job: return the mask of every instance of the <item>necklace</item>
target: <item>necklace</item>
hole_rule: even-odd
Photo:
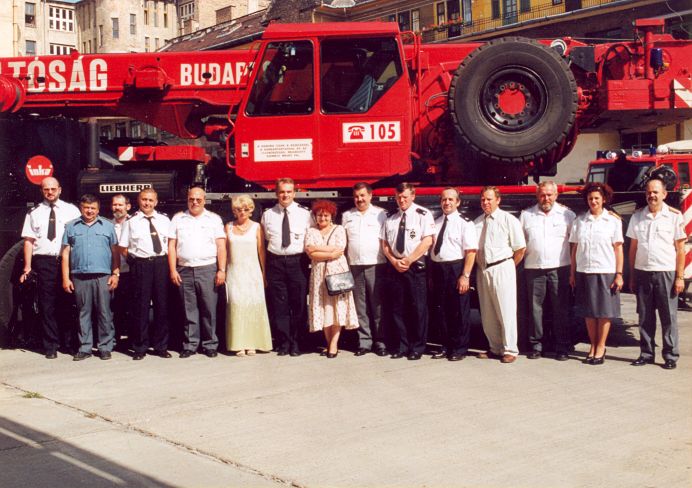
[[[241,225],[238,224],[234,224],[234,227],[242,234],[246,233],[252,224],[252,221],[248,220],[245,224]]]

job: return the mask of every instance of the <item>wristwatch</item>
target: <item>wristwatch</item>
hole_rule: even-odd
[[[119,277],[120,276],[120,272],[118,271],[114,271],[110,274],[113,276]]]
[[[470,274],[464,273],[463,272],[462,276],[468,279],[470,278]]]

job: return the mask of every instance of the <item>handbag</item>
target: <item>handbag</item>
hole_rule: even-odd
[[[325,275],[325,284],[329,296],[336,296],[350,292],[354,289],[355,285],[354,278],[350,270],[343,272]],[[335,229],[333,229],[329,236],[326,243],[328,245],[330,239]],[[326,267],[328,268],[328,262]]]

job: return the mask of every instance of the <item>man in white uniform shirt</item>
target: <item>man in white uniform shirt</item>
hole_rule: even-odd
[[[187,358],[196,353],[201,341],[202,352],[210,358],[217,356],[218,342],[216,331],[216,312],[218,297],[216,288],[225,283],[226,257],[226,239],[221,218],[216,214],[204,208],[206,201],[204,189],[193,187],[188,191],[188,211],[176,214],[172,219],[168,233],[168,261],[170,278],[174,285],[179,288],[185,311],[185,337],[180,357]]]
[[[140,360],[144,358],[149,348],[152,347],[155,355],[164,358],[172,357],[168,351],[169,329],[168,307],[169,271],[167,258],[169,229],[171,222],[167,216],[154,210],[158,202],[157,193],[152,187],[141,191],[138,196],[139,210],[126,221],[119,239],[119,244],[131,264],[132,281],[131,286],[134,293],[132,302],[133,318],[131,327],[132,345],[134,351],[133,360]],[[149,308],[153,301],[154,322],[149,325]]]
[[[31,209],[26,216],[21,234],[24,239],[24,269],[19,281],[23,283],[33,271],[37,275],[37,299],[42,330],[42,340],[45,357],[49,359],[56,359],[62,334],[66,349],[74,348],[76,340],[76,329],[71,330],[68,307],[71,301],[62,289],[61,265],[59,260],[61,245],[66,223],[81,217],[81,212],[77,207],[60,199],[62,189],[57,179],[48,177],[41,181],[41,191],[43,195],[43,201]],[[59,330],[62,324],[63,330]]]
[[[432,244],[435,228],[434,220],[430,211],[414,203],[415,195],[415,187],[409,183],[401,183],[396,188],[396,199],[399,209],[388,214],[380,237],[384,254],[391,265],[389,270],[391,285],[390,290],[392,317],[398,336],[398,341],[390,357],[396,359],[406,356],[410,360],[419,360],[424,352],[427,341],[428,319],[426,273],[425,256]]]
[[[459,213],[460,199],[459,192],[454,188],[447,188],[441,192],[440,204],[443,214],[435,220],[436,232],[431,258],[432,262],[433,290],[435,305],[434,310],[443,343],[443,349],[433,355],[433,359],[447,358],[450,362],[464,359],[468,352],[470,337],[470,305],[469,300],[470,278],[478,247],[478,240],[475,225]]]
[[[651,179],[646,186],[647,206],[636,211],[631,218],[626,235],[631,238],[629,253],[630,277],[630,288],[636,293],[639,318],[640,344],[640,357],[631,364],[636,366],[654,363],[655,355],[656,310],[660,317],[662,334],[664,369],[675,369],[679,354],[678,345],[677,296],[684,291],[685,242],[687,238],[684,228],[682,214],[664,203],[667,193],[664,184],[659,179]]]
[[[530,359],[537,359],[542,355],[544,343],[543,306],[549,297],[553,339],[555,344],[555,360],[566,361],[572,344],[567,313],[569,305],[570,250],[569,237],[572,224],[576,216],[570,209],[556,202],[558,195],[557,185],[552,181],[544,181],[539,183],[536,194],[538,204],[521,212],[520,219],[526,240],[526,251],[524,261],[525,274],[530,311],[529,341],[532,349],[526,356]]]
[[[306,306],[308,282],[308,261],[304,251],[306,233],[311,224],[311,215],[309,210],[295,202],[295,182],[289,178],[280,178],[276,185],[277,204],[263,213],[261,221],[267,243],[267,275],[269,302],[269,314],[275,333],[275,345],[278,355],[300,356],[299,337],[307,333]]]
[[[379,239],[382,227],[386,219],[386,212],[382,208],[372,205],[372,188],[366,183],[358,183],[352,188],[355,207],[342,214],[342,224],[346,231],[348,240],[347,257],[351,271],[354,277],[355,287],[353,291],[359,324],[358,334],[359,338],[359,348],[354,355],[361,356],[371,351],[382,357],[387,354],[385,342],[386,337],[382,317],[384,275],[386,268],[386,262]]]
[[[113,321],[115,329],[115,349],[128,350],[123,337],[132,338],[129,330],[129,326],[131,318],[131,304],[132,292],[130,280],[129,266],[124,257],[120,261],[120,275],[118,287],[114,291],[111,305],[113,313]],[[115,228],[116,235],[119,241],[124,224],[129,217],[129,212],[131,208],[130,198],[122,194],[114,194],[111,199],[111,210],[113,217],[112,222]]]
[[[499,208],[501,197],[499,189],[493,186],[485,186],[481,192],[481,207],[484,213],[474,221],[479,238],[477,281],[483,329],[489,343],[489,351],[479,354],[479,359],[500,358],[503,363],[513,363],[518,355],[517,336],[517,302],[516,267],[523,258],[526,246],[524,235],[519,220],[509,213]]]

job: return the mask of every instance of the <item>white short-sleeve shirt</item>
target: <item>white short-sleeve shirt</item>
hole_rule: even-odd
[[[649,211],[648,206],[640,209],[635,212],[630,220],[626,236],[637,240],[637,250],[635,258],[635,269],[646,271],[676,271],[676,256],[675,241],[687,238],[684,228],[683,216],[679,211],[672,209],[664,203],[662,209],[654,215]]]
[[[58,199],[54,205],[56,237],[51,242],[47,237],[51,207],[45,200],[29,211],[26,216],[21,234],[22,238],[29,238],[34,239],[33,246],[33,255],[59,256],[62,240],[66,224],[71,221],[80,217],[81,213],[77,207],[71,204]]]
[[[396,248],[396,241],[400,222],[404,214],[400,209],[394,212],[388,216],[383,227],[379,239],[388,242],[393,255],[398,258],[402,258],[411,254],[425,237],[435,235],[435,223],[431,212],[423,207],[412,202],[410,207],[406,210],[405,239],[404,238],[405,248],[403,254],[399,253]]]
[[[122,231],[119,237],[119,246],[123,247],[128,249],[128,254],[140,258],[146,258],[167,255],[167,242],[171,220],[164,214],[154,211],[150,217],[152,217],[151,221],[159,237],[161,243],[162,249],[158,254],[154,252],[150,226],[146,215],[139,210],[124,222]]]
[[[528,269],[551,269],[570,265],[570,252],[569,237],[572,225],[576,217],[575,213],[563,205],[556,202],[548,213],[543,212],[537,204],[521,212],[520,219],[527,243],[523,266]]]
[[[384,263],[386,260],[381,247],[380,240],[380,236],[386,217],[386,212],[381,208],[371,204],[363,213],[355,208],[350,209],[342,214],[342,224],[346,231],[348,241],[347,252],[348,261],[350,265],[371,265]]]
[[[263,213],[261,221],[267,243],[267,250],[272,253],[278,255],[296,255],[304,252],[304,247],[305,237],[308,229],[312,223],[312,217],[310,211],[305,207],[293,201],[286,209],[288,217],[290,232],[290,243],[288,247],[282,248],[282,233],[284,213],[284,208],[279,204],[277,204]]]
[[[576,271],[584,273],[613,273],[617,272],[614,245],[618,243],[623,243],[622,222],[619,216],[604,210],[599,216],[595,216],[588,212],[578,216],[574,222],[573,229],[570,236],[570,243],[577,243],[576,256]]]
[[[188,267],[197,267],[215,264],[217,259],[217,252],[216,239],[225,238],[222,219],[216,214],[205,209],[199,216],[195,217],[187,211],[176,214],[171,221],[168,233],[168,239],[176,239],[176,248],[178,265]]]
[[[430,252],[431,259],[435,262],[446,262],[459,260],[464,258],[466,251],[478,249],[478,237],[474,224],[457,212],[453,212],[448,215],[441,214],[435,221],[436,230],[435,237],[435,242]],[[444,223],[445,217],[447,217],[447,225],[443,236],[439,254],[436,255],[432,250],[436,247],[440,232]]]
[[[511,214],[499,208],[489,215],[482,214],[474,220],[476,231],[479,237],[479,265],[486,266],[512,257],[515,251],[519,250],[526,247],[526,243],[523,231],[519,220]],[[482,231],[486,226],[485,233]]]

